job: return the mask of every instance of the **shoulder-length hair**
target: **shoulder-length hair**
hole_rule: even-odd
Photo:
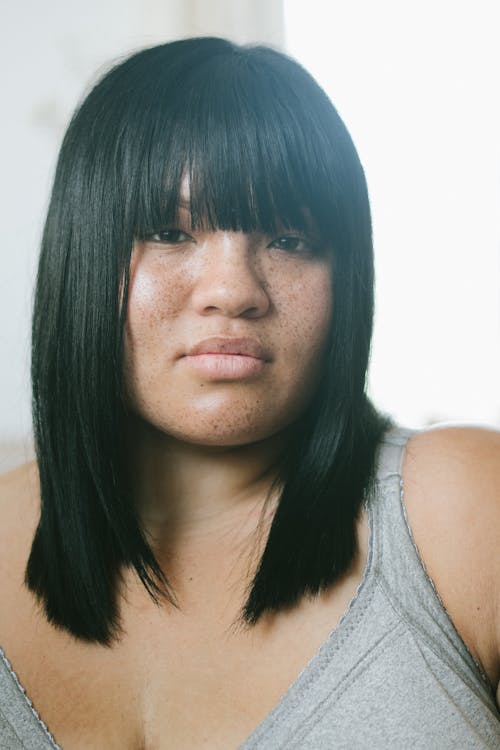
[[[161,597],[175,607],[175,595],[146,538],[130,490],[125,439],[127,414],[122,363],[130,257],[134,239],[169,224],[177,215],[181,180],[188,173],[193,226],[273,233],[279,224],[305,230],[312,220],[334,257],[332,322],[325,368],[315,397],[297,424],[281,467],[281,495],[241,619],[250,626],[266,611],[277,611],[329,586],[348,569],[356,549],[354,524],[373,477],[375,450],[388,421],[379,416],[364,392],[373,318],[373,266],[370,210],[363,170],[348,132],[323,90],[297,62],[268,47],[235,45],[221,38],[185,39],[138,52],[109,71],[90,92],[72,118],[61,148],[43,238],[36,286],[32,333],[33,422],[41,491],[41,512],[25,574],[25,583],[43,604],[47,620],[84,640],[110,645],[122,635],[116,590],[124,567],[133,568],[157,605]]]

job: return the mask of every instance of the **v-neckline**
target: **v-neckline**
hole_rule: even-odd
[[[1,646],[0,647],[0,658],[3,662],[7,670],[21,694],[20,699],[25,701],[30,710],[36,726],[39,732],[43,733],[44,739],[49,742],[51,747],[54,750],[64,750],[58,744],[47,726],[39,714],[37,710],[24,687],[20,681],[18,676]]]
[[[333,651],[341,638],[356,610],[362,606],[362,601],[368,590],[368,583],[371,579],[373,572],[374,526],[373,511],[369,499],[364,501],[363,506],[366,512],[368,523],[368,553],[362,576],[354,594],[334,629],[327,636],[293,682],[286,690],[275,705],[237,749],[238,750],[256,750],[267,733],[278,721],[287,708],[288,704],[293,703],[296,695],[308,685],[314,684],[315,678],[328,662],[327,655],[329,651]],[[20,692],[30,709],[34,720],[39,731],[50,744],[52,750],[65,750],[56,740],[43,720],[18,677],[8,658],[0,646],[0,656]]]
[[[293,682],[286,690],[276,704],[238,748],[236,750],[257,750],[262,747],[262,743],[268,733],[287,710],[289,704],[294,704],[296,695],[300,694],[303,700],[302,691],[315,684],[315,679],[325,668],[329,662],[328,655],[334,652],[351,623],[356,611],[361,612],[363,608],[364,599],[369,593],[370,588],[369,583],[373,579],[374,531],[374,515],[369,499],[364,501],[363,506],[366,512],[368,521],[368,553],[362,577],[350,602],[334,628],[327,636]]]

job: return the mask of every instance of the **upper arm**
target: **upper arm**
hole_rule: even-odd
[[[403,477],[408,520],[420,554],[449,614],[462,638],[475,658],[480,661],[497,693],[497,700],[500,704],[500,431],[488,428],[457,427],[438,427],[419,433],[408,442],[403,467]]]

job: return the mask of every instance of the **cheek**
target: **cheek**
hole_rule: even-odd
[[[277,301],[277,306],[281,312],[280,318],[282,323],[283,335],[296,342],[296,344],[303,356],[297,363],[297,367],[304,365],[309,357],[313,357],[323,349],[331,323],[333,306],[331,273],[329,268],[320,267],[311,269],[302,274],[300,278],[283,289]]]
[[[150,266],[145,264],[131,270],[131,274],[127,310],[126,329],[129,340],[136,346],[149,339],[158,336],[162,325],[166,327],[178,313],[182,307],[186,295],[187,275],[162,272],[155,264]]]
[[[143,324],[160,319],[165,305],[168,307],[173,306],[174,301],[171,297],[171,289],[168,295],[165,294],[164,286],[160,281],[159,277],[148,273],[140,272],[135,274],[129,292],[127,315],[129,326],[132,332]],[[161,299],[162,305],[159,304]]]
[[[129,394],[151,387],[155,371],[164,367],[164,360],[171,338],[172,323],[182,307],[185,296],[185,283],[182,279],[171,274],[168,275],[168,285],[165,281],[166,274],[161,272],[157,267],[153,268],[144,264],[131,270],[125,327],[124,355],[125,377],[126,386]]]

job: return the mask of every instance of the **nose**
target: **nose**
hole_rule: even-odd
[[[239,317],[258,318],[266,313],[270,305],[270,300],[265,287],[265,280],[259,267],[258,254],[254,245],[255,241],[252,236],[239,232],[227,232],[217,231],[209,235],[203,248],[202,260],[192,295],[192,303],[197,312],[202,315],[219,314],[229,317]]]

